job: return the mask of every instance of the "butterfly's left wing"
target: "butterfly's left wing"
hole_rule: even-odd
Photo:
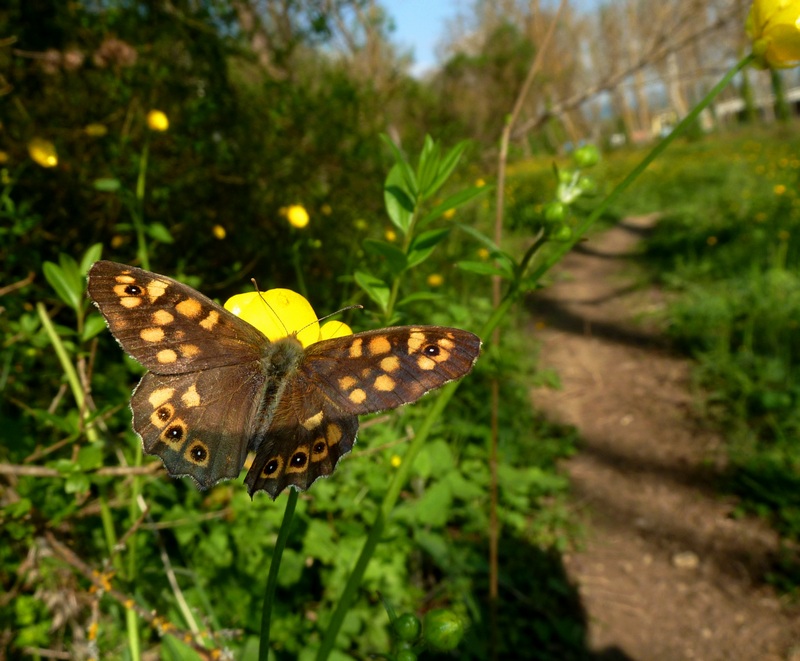
[[[341,457],[352,449],[358,428],[358,415],[394,408],[415,401],[427,392],[468,373],[479,355],[481,342],[474,334],[458,329],[433,326],[411,326],[382,329],[319,342],[308,347],[297,371],[288,378],[271,424],[264,437],[256,446],[256,456],[245,481],[251,494],[260,490],[267,491],[274,499],[288,484],[306,490],[318,477],[330,475]]]

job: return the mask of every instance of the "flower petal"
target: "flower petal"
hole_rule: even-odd
[[[273,289],[263,292],[253,292],[236,295],[226,301],[225,308],[257,328],[272,341],[294,334],[304,347],[320,340],[320,331],[316,315],[310,303],[299,294],[287,289]]]

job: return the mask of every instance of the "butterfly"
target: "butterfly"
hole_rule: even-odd
[[[245,479],[250,495],[264,490],[274,499],[288,485],[304,491],[318,478],[331,475],[342,456],[352,450],[358,429],[358,416],[411,403],[429,391],[470,372],[480,352],[481,340],[469,331],[437,326],[407,326],[387,328],[319,341],[304,348],[293,335],[273,342],[256,328],[192,288],[173,279],[135,267],[108,261],[96,261],[88,273],[88,292],[120,346],[147,369],[131,398],[133,425],[147,454],[160,456],[170,476],[190,476],[202,490],[239,475],[249,452],[255,455]]]

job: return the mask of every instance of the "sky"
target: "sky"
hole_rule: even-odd
[[[435,50],[437,44],[443,34],[446,20],[456,15],[460,7],[467,7],[470,0],[383,0],[383,4],[392,18],[396,28],[392,40],[402,47],[413,51],[414,63],[413,71],[417,74],[432,68],[437,64]]]

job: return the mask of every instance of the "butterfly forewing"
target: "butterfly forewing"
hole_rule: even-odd
[[[297,377],[308,384],[314,384],[341,409],[351,414],[364,414],[393,408],[416,401],[427,392],[468,373],[479,355],[481,342],[477,335],[458,329],[434,326],[408,326],[387,328],[319,342],[308,347]]]
[[[159,374],[178,374],[257,360],[260,356],[260,345],[267,341],[259,331],[195,290],[170,278],[133,267],[108,261],[97,261],[89,272],[88,291],[106,320],[112,333],[126,351],[148,369]]]

